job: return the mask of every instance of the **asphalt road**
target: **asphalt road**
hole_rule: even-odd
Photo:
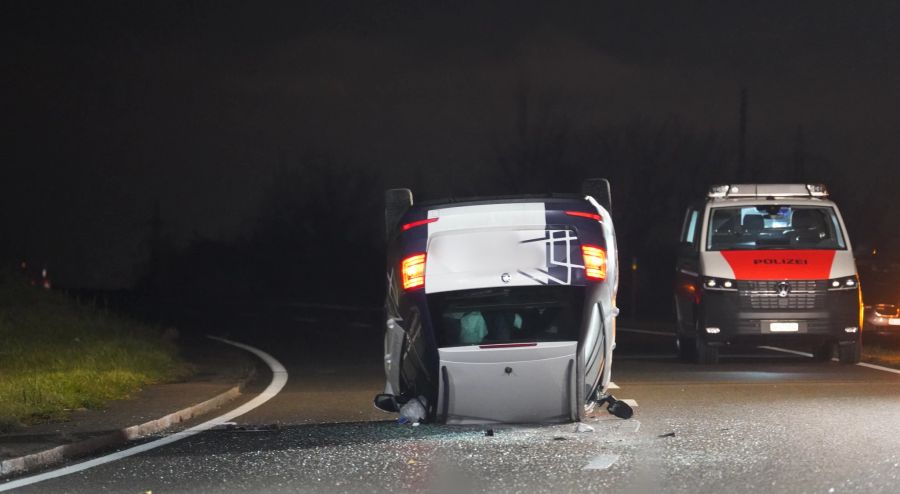
[[[235,427],[215,430],[89,470],[25,487],[20,492],[405,492],[731,492],[899,492],[900,483],[900,375],[864,367],[812,362],[811,358],[765,350],[744,351],[723,356],[720,366],[703,367],[676,361],[670,337],[620,332],[614,372],[618,398],[633,399],[639,404],[632,420],[619,420],[599,409],[586,422],[594,431],[577,433],[575,424],[495,427],[490,438],[481,427],[402,426],[371,406],[371,397],[382,388],[379,329],[365,326],[368,316],[341,317],[269,322],[269,332],[253,326],[231,331],[226,335],[255,345],[282,361],[289,373],[287,386],[272,400],[237,420]],[[269,378],[262,373],[260,387]]]

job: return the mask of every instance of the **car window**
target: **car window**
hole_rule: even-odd
[[[762,249],[845,249],[846,246],[836,214],[832,207],[819,207],[764,204],[751,206],[713,208],[708,227],[707,249],[712,251],[723,250]]]
[[[554,287],[518,287],[495,289],[467,290],[429,295],[429,303],[440,346],[444,347],[498,343],[555,341],[573,341],[578,339],[579,321],[584,293],[584,287],[558,286]]]
[[[695,244],[695,239],[697,227],[698,211],[695,209],[690,209],[687,214],[684,224],[681,241],[687,243]]]

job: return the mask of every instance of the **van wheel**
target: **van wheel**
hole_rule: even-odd
[[[832,342],[826,342],[814,349],[813,354],[813,359],[817,361],[824,361],[822,362],[830,361],[833,355],[834,346]]]
[[[693,340],[694,346],[693,344],[695,363],[703,365],[713,365],[718,363],[719,359],[719,348],[709,345],[702,336],[701,329],[704,325],[699,317],[695,323],[695,333],[696,337]]]
[[[838,357],[841,364],[855,364],[860,362],[861,358],[861,341],[858,339],[851,344],[841,345],[838,346]]]
[[[718,364],[719,360],[719,348],[708,344],[703,339],[699,337],[695,339],[695,363],[703,365],[711,365]]]
[[[679,359],[683,361],[689,361],[693,358],[694,343],[693,339],[683,336],[678,336],[675,341],[677,354]]]

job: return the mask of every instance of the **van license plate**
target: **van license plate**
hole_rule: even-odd
[[[889,325],[896,326],[900,326],[900,318],[890,318],[889,321]]]
[[[799,332],[799,323],[795,322],[771,322],[769,328],[771,332]]]

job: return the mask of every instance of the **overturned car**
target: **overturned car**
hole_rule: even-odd
[[[410,189],[393,189],[386,192],[387,266],[386,322],[384,343],[385,391],[374,399],[377,408],[393,412],[414,403],[422,419],[453,424],[549,422],[579,421],[596,402],[606,403],[610,412],[627,419],[632,413],[628,405],[607,395],[615,338],[616,297],[618,270],[615,234],[610,214],[609,185],[603,178],[584,181],[582,194],[482,198],[414,204]]]

